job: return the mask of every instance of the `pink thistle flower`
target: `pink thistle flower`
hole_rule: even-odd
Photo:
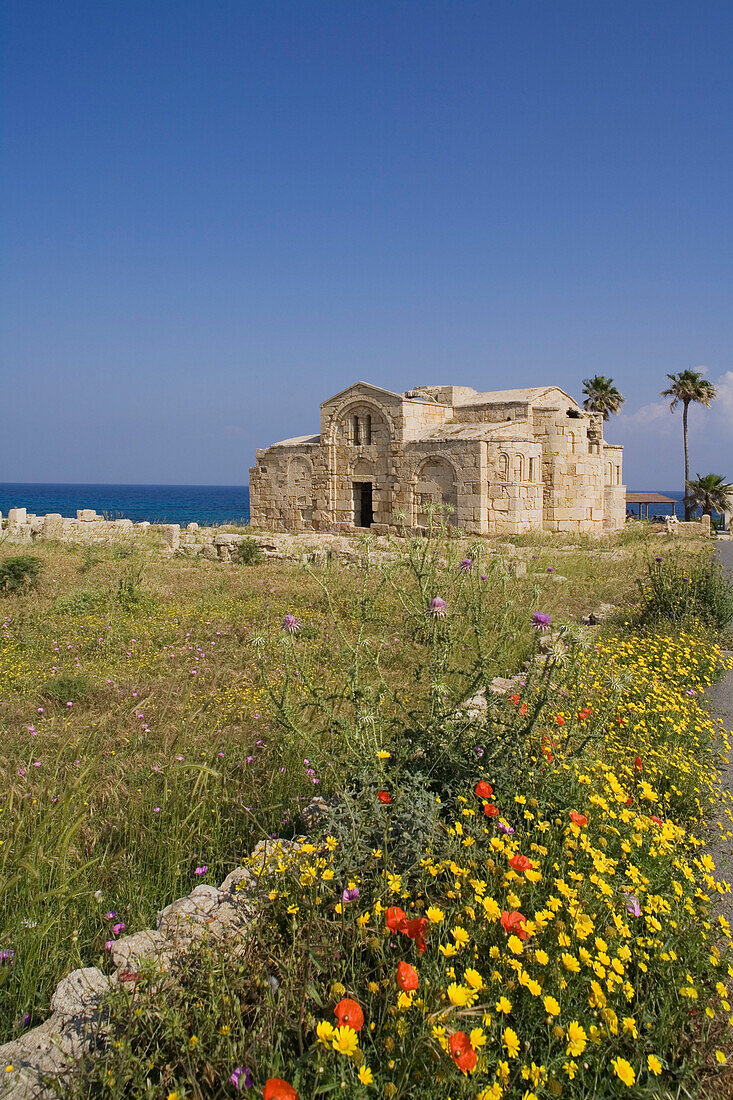
[[[293,635],[299,632],[301,624],[300,620],[294,614],[286,614],[283,620],[281,628],[287,633]]]
[[[447,608],[446,602],[440,597],[435,596],[431,601],[429,607],[429,611],[431,616],[436,619],[446,618]]]

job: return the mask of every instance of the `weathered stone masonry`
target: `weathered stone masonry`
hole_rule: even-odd
[[[584,412],[572,398],[555,386],[481,393],[463,386],[420,387],[400,395],[360,381],[322,404],[320,434],[284,440],[256,453],[256,464],[250,471],[251,525],[272,530],[306,530],[348,532],[367,527],[379,534],[399,531],[403,522],[409,531],[420,532],[428,527],[429,505],[444,504],[453,509],[449,521],[470,534],[517,534],[534,529],[569,532],[614,530],[624,525],[626,492],[622,482],[622,448],[604,442],[602,416]]]

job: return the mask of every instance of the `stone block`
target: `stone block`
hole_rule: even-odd
[[[8,512],[8,523],[9,527],[14,527],[22,525],[27,522],[27,509],[24,507],[20,507],[16,508],[10,508]]]
[[[95,521],[100,518],[94,509],[78,509],[76,515],[77,521],[88,522]]]

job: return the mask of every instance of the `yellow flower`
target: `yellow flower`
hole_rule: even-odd
[[[358,1074],[360,1082],[365,1085],[369,1085],[373,1083],[373,1074],[371,1069],[365,1065],[361,1065],[358,1070]]]
[[[636,1075],[634,1070],[628,1061],[618,1056],[610,1062],[617,1076],[627,1087],[631,1087],[636,1082]]]
[[[346,1025],[336,1028],[332,1040],[332,1046],[335,1051],[346,1055],[350,1057],[354,1054],[358,1046],[358,1034],[354,1029]]]
[[[635,1038],[639,1037],[635,1021],[633,1017],[623,1017],[622,1022],[622,1026],[624,1031],[630,1034]]]
[[[451,957],[458,953],[458,949],[455,944],[451,943],[446,945],[440,944],[439,949],[440,953],[445,957]]]
[[[316,1031],[317,1039],[324,1044],[323,1045],[328,1046],[333,1037],[335,1029],[333,1025],[329,1022],[324,1020],[319,1022],[317,1025]]]
[[[511,935],[506,943],[509,949],[513,953],[518,955],[522,953],[524,949],[523,941],[516,935]]]
[[[223,1025],[220,1029],[220,1033],[225,1036],[231,1035],[231,1027],[228,1025]]]
[[[543,949],[539,949],[535,951],[535,960],[541,965],[546,965],[549,961],[549,955]]]
[[[650,1054],[647,1058],[648,1068],[651,1073],[657,1076],[661,1074],[662,1068],[662,1062],[654,1055]]]
[[[570,1080],[572,1080],[575,1078],[577,1071],[577,1064],[574,1060],[563,1064],[563,1070],[567,1075]]]
[[[411,1007],[414,996],[414,991],[406,992],[400,991],[397,1001],[397,1008],[404,1011]]]
[[[718,1064],[723,1065],[727,1063],[727,1058],[724,1052],[720,1050],[715,1050],[715,1057]]]
[[[519,1052],[520,1046],[519,1038],[514,1030],[510,1027],[505,1029],[503,1039],[503,1044],[510,1058],[516,1058]]]
[[[587,1035],[584,1029],[578,1021],[573,1020],[569,1025],[567,1029],[567,1042],[566,1054],[576,1057],[583,1053],[587,1043]]]
[[[466,929],[459,925],[457,925],[450,931],[457,945],[460,947],[466,946],[469,942],[470,938]]]
[[[503,1089],[497,1082],[481,1090],[477,1097],[477,1100],[501,1100],[503,1093]]]
[[[512,1003],[507,997],[501,996],[495,1003],[496,1010],[501,1013],[508,1014],[512,1011]]]
[[[567,952],[563,952],[561,957],[563,965],[569,972],[580,973],[580,965],[577,959]]]
[[[490,920],[499,920],[501,915],[502,910],[494,898],[489,896],[482,899],[482,905],[485,917]]]
[[[543,999],[543,1002],[545,1009],[550,1016],[554,1016],[559,1015],[561,1010],[558,1001],[553,996],[549,995]]]
[[[471,1001],[472,995],[471,991],[462,985],[453,982],[449,986],[447,992],[449,1000],[453,1005],[461,1007],[466,1005]]]
[[[391,753],[387,751],[383,750],[379,750],[376,755],[381,760],[385,760],[390,759]]]
[[[167,1100],[178,1100],[179,1095],[177,1091],[170,1091],[167,1096]]]
[[[472,968],[467,968],[464,972],[464,980],[472,989],[479,990],[484,989],[484,980],[478,971]]]
[[[477,1027],[472,1029],[469,1036],[469,1040],[472,1047],[477,1050],[484,1046],[487,1041],[487,1037],[482,1028]]]
[[[444,912],[439,907],[431,906],[426,911],[426,916],[431,923],[440,923],[444,918]]]

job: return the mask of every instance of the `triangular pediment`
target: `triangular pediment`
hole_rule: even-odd
[[[382,399],[387,398],[400,402],[404,401],[403,395],[386,389],[364,381],[358,381],[321,403],[321,408],[333,403],[349,396],[365,396],[371,394],[381,397]]]

